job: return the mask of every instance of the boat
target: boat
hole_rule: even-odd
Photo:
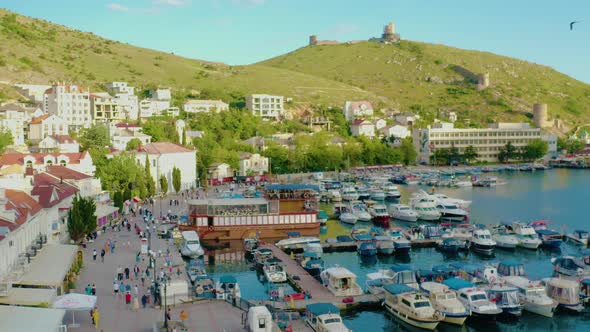
[[[411,201],[411,206],[414,211],[418,214],[418,219],[426,221],[437,221],[441,218],[441,214],[437,208],[437,204],[433,199],[429,198],[420,198]]]
[[[582,257],[566,256],[551,259],[551,262],[554,266],[554,274],[569,277],[577,277],[590,276],[590,250],[587,249],[582,252]]]
[[[280,264],[280,260],[276,258],[273,258],[266,261],[263,267],[263,272],[267,280],[272,283],[282,283],[287,281],[287,275],[283,268]]]
[[[300,249],[304,248],[307,244],[314,243],[319,244],[321,240],[317,237],[311,236],[299,236],[299,232],[290,232],[288,233],[291,237],[281,240],[275,243],[276,246],[282,249]]]
[[[358,254],[362,256],[375,256],[377,253],[377,248],[373,242],[362,242],[358,244],[357,249]]]
[[[194,288],[196,296],[200,298],[205,298],[214,299],[216,298],[215,289],[215,283],[213,279],[209,277],[197,277],[194,283]]]
[[[396,201],[400,199],[401,198],[401,194],[398,188],[394,185],[388,182],[384,185],[383,185],[381,189],[385,192],[385,201]]]
[[[333,303],[315,303],[306,305],[306,315],[307,319],[305,321],[308,326],[315,332],[353,332],[349,329],[344,324],[340,315],[340,311]]]
[[[522,276],[506,276],[501,279],[507,284],[517,288],[519,291],[518,296],[521,303],[523,303],[523,309],[526,311],[547,317],[553,317],[556,308],[558,303],[546,294],[545,286],[541,285],[539,281],[532,281]]]
[[[573,233],[570,233],[566,235],[566,236],[568,240],[580,245],[586,246],[588,245],[588,241],[589,235],[588,231],[582,230],[574,230]]]
[[[342,201],[342,197],[340,191],[338,190],[329,190],[327,195],[330,201],[333,202],[340,202]]]
[[[445,238],[437,245],[438,249],[444,252],[451,253],[456,253],[462,246],[459,242],[459,241],[453,238]]]
[[[394,246],[394,252],[397,254],[408,254],[408,253],[411,249],[411,242],[403,235],[402,230],[401,228],[391,228],[388,233],[391,238],[392,238]]]
[[[401,204],[395,204],[390,206],[390,216],[395,219],[403,221],[413,222],[417,221],[419,216],[417,212],[410,208],[409,206]]]
[[[449,201],[442,200],[438,200],[436,207],[441,215],[440,219],[443,221],[458,222],[467,222],[469,214],[467,211],[460,208],[456,204]]]
[[[342,200],[347,201],[355,201],[359,199],[359,196],[355,188],[351,186],[346,186],[342,188],[341,193]]]
[[[552,230],[546,229],[539,229],[541,230],[536,230],[536,232],[541,240],[544,247],[553,248],[560,248],[562,241],[562,235]]]
[[[391,279],[391,283],[396,284],[403,284],[413,288],[418,289],[419,286],[415,271],[414,270],[411,265],[405,264],[393,264],[389,269],[381,270],[379,271]]]
[[[336,296],[340,297],[361,295],[363,291],[356,281],[356,275],[343,267],[331,267],[333,268],[328,268],[321,272],[320,277],[323,285]]]
[[[462,326],[470,315],[470,311],[457,299],[456,293],[450,290],[449,287],[443,284],[435,282],[424,282],[420,284],[420,289],[427,294],[433,308],[444,315],[444,322],[451,324]]]
[[[304,252],[302,255],[301,264],[304,269],[312,276],[316,277],[320,275],[324,268],[325,262],[321,259],[321,255],[316,252]]]
[[[370,199],[370,193],[368,189],[363,187],[359,188],[357,188],[357,192],[359,196],[358,199],[363,201],[366,200]]]
[[[373,237],[370,233],[368,228],[352,228],[350,236],[356,241],[371,242],[373,241]]]
[[[256,267],[261,268],[263,267],[266,261],[274,257],[272,250],[267,248],[258,248],[254,253],[254,260]]]
[[[202,241],[215,242],[229,240],[242,240],[249,237],[256,237],[260,239],[281,239],[287,237],[289,232],[296,231],[303,236],[319,236],[320,230],[320,223],[317,217],[319,188],[315,185],[307,184],[270,184],[265,187],[264,197],[258,198],[210,199],[196,199],[188,201],[188,221],[178,226],[182,231],[189,230],[197,231]]]
[[[385,235],[378,235],[374,237],[375,241],[375,245],[377,248],[377,253],[383,255],[389,255],[393,254],[395,247],[394,241],[393,240],[391,236]]]
[[[352,212],[346,211],[341,213],[339,218],[341,222],[354,225],[358,220],[358,218]]]
[[[580,284],[576,281],[559,278],[542,279],[545,284],[547,295],[558,302],[558,308],[562,308],[568,310],[576,312],[580,312],[584,309],[580,297]]]
[[[498,183],[498,179],[495,177],[487,177],[480,179],[475,179],[477,180],[473,181],[472,185],[476,187],[495,187]]]
[[[500,226],[493,229],[492,238],[496,243],[497,248],[505,249],[509,250],[514,249],[519,245],[519,241],[517,237],[512,233],[508,231],[504,226]]]
[[[499,275],[504,277],[507,276],[522,276],[522,277],[526,276],[525,270],[524,268],[524,264],[521,263],[515,260],[504,260],[499,263],[497,267],[497,271]]]
[[[241,293],[239,285],[237,282],[236,278],[230,275],[221,276],[216,286],[215,289],[216,298],[219,299],[231,302],[235,301],[239,301],[239,298],[241,298]]]
[[[245,238],[243,242],[244,250],[246,254],[252,256],[259,246],[259,240],[256,238]]]
[[[374,189],[376,188],[369,190],[370,195],[370,199],[375,201],[382,202],[384,201],[386,196],[384,191],[379,189]]]
[[[510,226],[514,233],[517,237],[519,241],[519,246],[528,249],[532,249],[536,250],[543,243],[538,237],[534,229],[530,226],[526,224],[518,222],[513,222]]]
[[[329,219],[329,216],[325,210],[318,210],[317,217],[318,221],[321,225],[325,225],[326,224],[328,219]]]
[[[193,259],[188,263],[187,268],[187,273],[190,281],[193,283],[199,278],[202,278],[207,277],[206,269],[203,261],[198,259]]]
[[[390,284],[384,286],[385,294],[385,298],[383,305],[388,312],[401,321],[415,327],[427,330],[434,330],[444,318],[444,315],[435,310],[432,306],[428,298],[419,293],[418,290],[402,284]]]
[[[270,312],[267,307],[263,306],[253,306],[248,309],[247,320],[248,332],[272,332],[274,326],[272,316]]]
[[[438,240],[442,238],[442,227],[441,227],[437,225],[420,225],[419,227],[422,235],[423,235],[425,239],[431,239]]]
[[[519,292],[517,288],[503,284],[498,283],[490,285],[487,289],[487,293],[490,300],[495,303],[498,308],[502,310],[502,315],[508,319],[512,319],[519,318],[522,314],[522,306],[520,302],[518,294]]]
[[[366,207],[363,203],[359,202],[352,202],[351,205],[351,213],[355,215],[357,217],[357,221],[364,222],[371,222],[372,218],[371,214],[368,211]]]
[[[463,209],[467,209],[471,205],[472,201],[455,198],[450,197],[445,194],[441,193],[434,193],[429,196],[431,196],[435,199],[440,201],[444,201],[455,204]]]
[[[387,275],[380,271],[374,272],[366,274],[366,280],[365,284],[367,292],[371,294],[380,294],[384,292],[383,287],[388,284],[392,283],[391,277]]]
[[[389,214],[385,205],[381,204],[374,204],[376,205],[372,205],[369,209],[369,212],[371,215],[373,219],[372,219],[375,224],[379,226],[387,229],[390,225],[390,220]]]
[[[473,235],[470,241],[470,248],[476,251],[487,254],[492,254],[496,246],[496,242],[492,239],[491,234],[488,229],[476,229],[473,231]]]
[[[194,231],[184,231],[180,234],[182,234],[182,241],[180,247],[180,252],[182,256],[187,257],[199,257],[204,255],[204,251],[200,243],[199,235]]]
[[[316,253],[318,257],[321,257],[323,254],[323,248],[320,242],[312,242],[312,243],[308,243],[303,246],[303,252],[311,252]]]
[[[495,320],[498,315],[503,311],[498,308],[496,304],[490,301],[486,293],[483,289],[475,287],[472,283],[463,279],[455,278],[451,278],[441,282],[452,290],[456,292],[458,299],[460,300],[467,310],[471,312],[472,317],[487,320]]]

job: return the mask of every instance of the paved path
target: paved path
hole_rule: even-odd
[[[87,284],[96,284],[100,317],[98,331],[112,332],[123,331],[150,331],[155,320],[163,320],[163,309],[155,309],[149,304],[147,308],[134,311],[126,306],[123,296],[115,297],[113,290],[113,282],[116,276],[116,270],[119,265],[133,269],[136,255],[140,250],[140,240],[132,227],[130,232],[123,230],[117,232],[109,230],[104,234],[100,235],[94,244],[89,244],[85,250],[84,267],[76,285],[76,291],[83,293]],[[207,302],[202,303],[176,306],[171,308],[171,315],[173,320],[179,320],[180,311],[185,310],[189,316],[187,323],[190,331],[243,331],[241,320],[242,311],[222,302]],[[91,319],[88,312],[77,312],[75,315],[76,323],[80,323],[80,328],[69,328],[70,331],[97,331],[91,324]],[[165,253],[167,248],[176,256],[177,250],[172,241],[162,240],[152,235],[151,242],[152,250]],[[184,200],[179,196],[180,206],[169,206],[169,199],[165,199],[162,203],[163,215],[170,209],[173,213],[182,214],[186,212]],[[100,250],[109,238],[116,241],[115,253],[106,253],[104,264],[100,260]],[[134,293],[133,286],[138,285],[140,296],[148,291],[149,281],[144,282],[146,287],[142,287],[140,280],[133,278],[133,272],[131,272],[132,295]],[[137,224],[143,231],[146,227],[141,217],[129,217],[132,225]],[[159,216],[160,203],[156,201],[152,210],[155,217]],[[173,278],[186,278],[186,269],[182,266],[180,276],[176,276],[174,268]],[[140,262],[141,271],[145,271],[147,264],[147,258]],[[99,255],[95,262],[92,258],[92,251],[95,247]],[[162,257],[157,262],[157,270],[164,266]],[[65,319],[66,324],[70,324],[72,315],[68,313]]]

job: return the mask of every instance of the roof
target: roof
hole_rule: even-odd
[[[354,110],[359,108],[364,107],[367,109],[371,109],[372,111],[373,107],[372,104],[368,101],[354,101],[350,102],[347,102],[349,107]]]
[[[141,151],[145,152],[149,154],[159,154],[178,153],[195,152],[193,150],[186,148],[181,145],[173,143],[167,142],[156,142],[150,143],[145,145],[141,147]]]
[[[65,199],[74,195],[79,191],[76,187],[63,182],[59,179],[45,173],[35,174],[33,178],[34,186],[31,191],[31,195],[38,196],[38,203],[45,208],[48,208],[56,205]]]
[[[11,288],[8,293],[8,296],[4,297],[5,296],[0,297],[0,305],[10,305],[33,306],[39,306],[45,304],[51,304],[57,295],[56,289],[27,288],[22,288]]]
[[[408,264],[395,264],[391,267],[391,271],[392,270],[396,272],[406,271],[411,270],[409,271],[413,270],[412,266]]]
[[[64,166],[58,165],[53,165],[46,168],[46,173],[58,178],[66,180],[80,180],[87,179],[92,177],[88,175],[71,169]]]
[[[27,221],[29,217],[37,214],[43,207],[32,197],[24,192],[10,189],[5,189],[5,194],[7,202],[6,205],[6,209],[9,210],[14,211],[15,219],[14,221],[0,219],[0,226],[4,226],[9,228],[12,231]]]
[[[87,150],[83,152],[69,153],[31,153],[27,154],[19,153],[7,153],[0,155],[0,166],[17,164],[24,165],[24,158],[29,156],[35,158],[35,164],[44,164],[43,158],[48,155],[53,157],[66,156],[69,160],[68,164],[79,164],[81,159],[85,159],[88,153]]]
[[[449,278],[451,279],[444,280],[442,283],[446,285],[450,288],[454,290],[457,290],[465,288],[469,288],[474,287],[472,283],[466,280],[458,278]]]
[[[0,306],[0,317],[3,317],[0,321],[0,331],[17,331],[40,332],[55,332],[63,323],[63,321],[66,311],[61,309],[38,308],[18,306]]]
[[[118,211],[118,208],[110,205],[101,204],[97,204],[95,214],[96,217],[99,218],[112,215],[114,212]]]
[[[40,124],[43,120],[47,119],[50,115],[51,114],[45,114],[39,117],[36,117],[31,120],[30,124]]]
[[[414,292],[417,290],[404,284],[388,284],[383,287],[383,289],[391,294],[396,295],[405,293]]]
[[[57,287],[61,286],[77,254],[78,247],[74,245],[50,244],[44,247],[30,264],[29,268],[18,282],[15,282],[15,284],[27,286],[52,287]]]
[[[325,270],[325,272],[332,276],[336,278],[356,278],[356,275],[347,269],[343,267],[333,267]]]
[[[187,204],[194,205],[257,205],[268,204],[268,201],[262,198],[227,198],[225,199],[203,199],[189,200]]]
[[[226,103],[221,100],[200,100],[190,99],[192,100],[188,100],[185,104],[223,104],[227,105]]]
[[[550,278],[548,282],[548,285],[550,285],[554,287],[565,288],[572,288],[576,287],[580,288],[579,287],[578,281],[559,278]]]
[[[310,190],[319,191],[319,187],[317,185],[305,184],[270,184],[265,187],[267,191],[272,191],[276,190],[280,191],[285,190]]]
[[[356,119],[358,120],[354,120],[351,124],[351,126],[368,125],[374,125],[371,122],[363,119]]]
[[[120,128],[141,128],[141,126],[137,124],[125,123],[119,123],[115,124],[115,127]]]
[[[76,143],[78,142],[69,135],[52,135],[54,136],[50,136],[61,144],[72,143]]]
[[[316,316],[327,314],[340,314],[340,311],[334,304],[330,303],[314,303],[306,306],[307,311],[311,313]]]

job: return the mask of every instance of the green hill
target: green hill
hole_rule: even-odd
[[[421,112],[428,121],[440,111],[457,111],[461,122],[481,123],[506,120],[528,120],[534,102],[543,102],[549,104],[550,113],[568,122],[587,122],[590,118],[590,86],[544,66],[483,52],[463,50],[446,46],[407,41],[392,45],[365,42],[361,43],[304,47],[287,54],[253,65],[235,66],[185,58],[172,54],[141,48],[103,38],[38,19],[29,18],[0,9],[0,85],[0,101],[17,98],[8,85],[14,83],[48,83],[52,81],[71,81],[89,85],[96,89],[101,89],[101,83],[114,80],[125,80],[138,87],[145,88],[156,85],[173,87],[178,103],[190,95],[211,98],[222,98],[236,102],[242,101],[245,95],[251,93],[281,94],[294,99],[293,107],[303,104],[318,104],[340,106],[347,100],[367,99],[375,103],[379,109],[413,110]],[[489,73],[492,86],[482,91],[475,90],[472,74]]]

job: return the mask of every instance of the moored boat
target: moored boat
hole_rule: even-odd
[[[442,283],[457,293],[457,297],[470,312],[474,318],[479,318],[485,320],[495,320],[497,316],[503,311],[497,307],[496,304],[490,301],[486,293],[483,289],[475,287],[473,284],[463,279],[456,278],[452,278],[443,281]]]
[[[417,212],[411,209],[409,206],[401,204],[395,204],[390,206],[390,216],[395,219],[403,221],[413,222],[417,221],[419,216]]]
[[[225,300],[230,302],[237,301],[241,298],[241,293],[239,285],[235,277],[228,275],[224,275],[226,276],[221,276],[219,280],[216,285],[215,290],[216,298],[219,299]]]
[[[580,299],[580,284],[576,281],[559,278],[549,278],[547,279],[543,279],[544,284],[545,283],[547,295],[558,302],[558,307],[575,312],[581,312],[584,308]]]
[[[316,332],[352,332],[344,324],[340,315],[340,311],[334,304],[328,303],[314,303],[306,306],[306,315],[307,319],[305,321],[309,327]]]
[[[389,235],[392,239],[394,244],[394,251],[396,255],[399,254],[408,254],[408,253],[411,249],[411,243],[404,235],[401,228],[393,228],[388,231]]]
[[[389,228],[390,224],[390,219],[389,214],[385,205],[381,204],[375,204],[369,208],[369,212],[373,218],[373,222],[377,225],[384,228]]]
[[[514,287],[501,284],[492,284],[487,289],[487,293],[490,300],[495,303],[498,308],[502,310],[502,315],[507,318],[512,319],[519,318],[522,314],[522,306],[519,299],[518,294],[518,289]]]
[[[385,299],[383,304],[387,311],[395,317],[403,322],[416,327],[428,330],[434,330],[445,317],[433,308],[428,298],[422,295],[415,289],[402,284],[390,284],[384,286],[385,294]]]
[[[377,248],[377,253],[383,255],[389,255],[393,254],[395,247],[392,237],[387,235],[378,235],[376,236],[375,237],[375,244]]]
[[[473,235],[470,241],[472,249],[479,252],[486,254],[492,254],[496,246],[496,242],[492,239],[491,234],[488,229],[479,229],[473,230]]]
[[[358,254],[362,256],[375,256],[377,253],[377,248],[373,242],[362,242],[358,244],[357,249]]]
[[[280,264],[281,261],[276,258],[274,258],[266,261],[263,267],[263,272],[268,282],[275,283],[282,283],[287,281],[287,277],[286,273],[283,268]]]
[[[522,276],[509,276],[501,278],[507,284],[517,288],[519,291],[518,296],[523,305],[523,309],[526,311],[547,317],[552,317],[558,304],[558,303],[546,294],[545,286],[541,285],[538,281],[532,281]]]
[[[589,234],[587,231],[583,230],[574,230],[574,232],[572,233],[567,234],[566,236],[568,240],[580,245],[587,246],[588,244]]]
[[[356,281],[357,278],[355,274],[343,267],[331,267],[333,268],[328,268],[321,272],[320,277],[323,285],[336,296],[342,297],[345,296],[352,296],[361,295],[363,291]]]
[[[470,312],[457,298],[456,293],[450,290],[449,287],[443,284],[434,282],[425,282],[420,285],[420,289],[426,293],[434,309],[443,314],[444,316],[444,322],[457,325],[463,325],[470,314]]]

